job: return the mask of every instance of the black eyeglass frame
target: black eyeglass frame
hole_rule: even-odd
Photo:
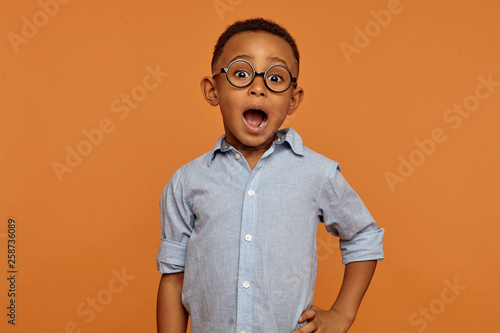
[[[227,81],[233,86],[237,88],[244,88],[252,84],[256,76],[259,75],[263,77],[265,86],[271,91],[276,93],[280,93],[284,92],[289,89],[292,83],[296,84],[297,78],[292,76],[291,71],[285,66],[280,64],[276,64],[271,66],[264,72],[257,72],[253,66],[250,62],[244,59],[236,59],[229,64],[226,68],[221,68],[221,71],[218,73],[213,75],[212,78],[220,74],[225,73]],[[252,68],[253,74],[252,78],[249,83],[242,86],[239,86],[232,83],[228,76],[228,70],[233,63],[241,61],[247,63]],[[277,91],[269,87],[267,83],[266,77],[269,70],[277,66],[285,69],[289,74],[291,79],[288,86],[284,89],[280,91]]]

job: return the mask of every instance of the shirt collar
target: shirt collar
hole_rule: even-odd
[[[300,136],[294,129],[290,127],[278,131],[277,134],[278,138],[274,142],[275,145],[281,145],[286,142],[287,142],[289,146],[296,155],[302,156],[304,155],[303,150],[302,138]],[[210,166],[218,151],[225,153],[235,148],[227,143],[225,139],[225,135],[222,135],[217,141],[214,148],[208,156],[207,162],[207,166]]]

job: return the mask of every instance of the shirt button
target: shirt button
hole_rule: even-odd
[[[248,281],[244,281],[243,283],[243,287],[246,289],[249,288],[250,284]]]
[[[249,190],[248,193],[248,195],[252,197],[252,196],[256,195],[255,194],[254,190]]]
[[[242,156],[238,153],[237,154],[236,152],[235,157],[238,161],[241,157]]]
[[[245,239],[247,242],[251,241],[252,237],[250,234],[246,234],[248,235],[245,235]]]

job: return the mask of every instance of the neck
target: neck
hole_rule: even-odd
[[[239,151],[243,155],[249,166],[252,170],[256,165],[265,152],[271,147],[274,139],[267,143],[267,144],[256,147],[247,146],[238,141],[237,140],[235,144],[230,141],[227,141],[229,144]]]
[[[273,143],[278,137],[276,132],[269,140],[258,146],[250,146],[246,145],[240,141],[228,131],[226,129],[226,142],[233,147],[243,154],[248,164],[252,170],[265,152],[271,147]]]
[[[246,150],[241,151],[251,170],[253,170],[256,165],[260,159],[267,149],[265,150],[253,150],[249,151],[249,150],[244,151]]]

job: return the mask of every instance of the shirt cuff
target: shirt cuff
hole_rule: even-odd
[[[367,230],[359,233],[349,240],[340,240],[340,248],[342,256],[342,263],[346,265],[352,262],[374,260],[384,260],[383,243],[384,228],[379,228],[377,229]]]
[[[161,274],[179,273],[184,271],[186,254],[187,248],[187,243],[182,243],[171,240],[161,239],[159,248],[156,260],[158,269]]]

